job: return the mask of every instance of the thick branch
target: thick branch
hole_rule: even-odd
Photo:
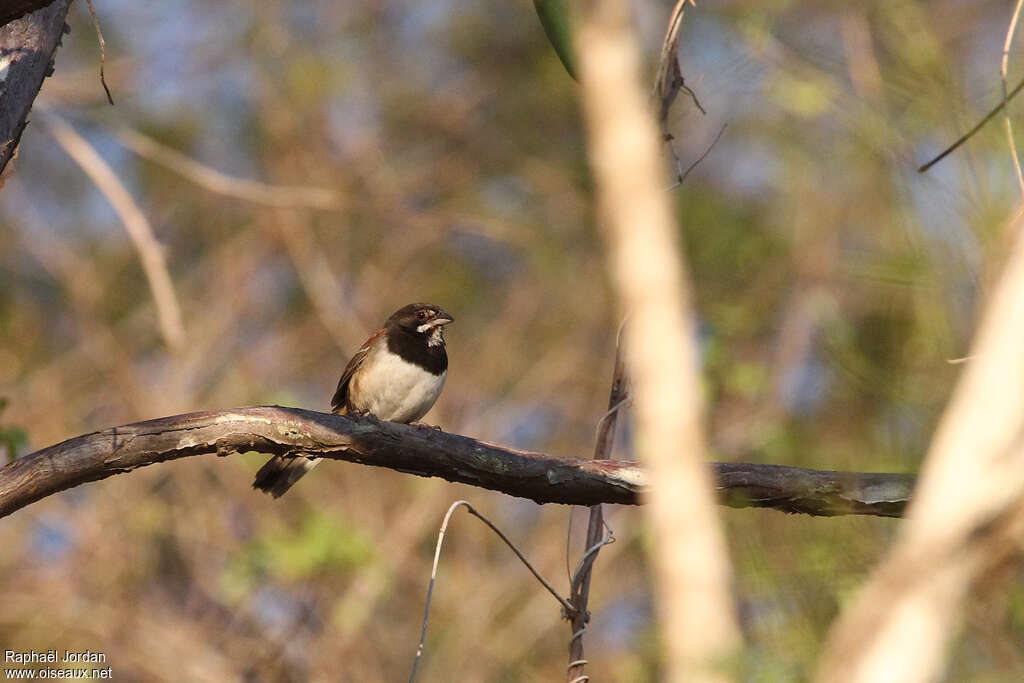
[[[53,4],[56,0],[7,0],[0,9],[0,27],[22,17],[27,14],[38,10]]]
[[[76,437],[24,457],[0,468],[0,518],[59,491],[159,462],[203,454],[227,455],[252,451],[268,454],[309,455],[383,467],[419,476],[439,477],[545,503],[591,505],[599,503],[636,504],[646,484],[646,474],[635,462],[569,459],[519,451],[432,429],[284,407],[272,406],[193,413],[136,423]],[[914,480],[913,475],[830,472],[783,466],[716,462],[712,464],[723,503],[736,507],[770,507],[787,512],[826,516],[844,514],[899,516],[909,499]]]
[[[19,0],[0,10],[0,173],[13,157],[27,122],[28,114],[45,78],[52,70],[53,59],[63,33],[70,0],[56,0],[50,3],[23,2]],[[13,21],[9,20],[38,5],[49,5]]]

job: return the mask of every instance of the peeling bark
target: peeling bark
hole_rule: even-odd
[[[0,9],[0,27],[31,13],[53,4],[56,0],[7,0]]]
[[[387,468],[424,477],[439,477],[545,503],[591,505],[599,503],[638,504],[647,486],[646,472],[636,463],[625,461],[572,459],[515,450],[440,431],[362,417],[342,416],[286,407],[270,406],[192,413],[136,423],[79,436],[18,459],[0,469],[0,518],[59,491],[160,462],[204,454],[230,455],[241,452],[321,457]],[[831,472],[784,466],[737,463],[710,463],[722,503],[736,507],[768,507],[787,512],[824,516],[850,514],[899,517],[910,498],[914,475]]]
[[[28,120],[28,114],[46,76],[52,74],[54,57],[64,31],[66,17],[71,0],[54,0],[44,7],[13,21],[9,20],[21,9],[42,3],[16,1],[0,9],[0,174],[14,156]]]

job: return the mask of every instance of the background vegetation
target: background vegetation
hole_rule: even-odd
[[[180,353],[167,349],[140,262],[114,211],[37,115],[0,203],[0,454],[22,453],[110,425],[194,410],[272,403],[325,409],[346,358],[393,309],[414,299],[440,303],[459,319],[450,332],[448,388],[427,419],[452,431],[522,448],[586,457],[606,402],[617,324],[595,227],[576,88],[554,55],[528,2],[194,2],[162,7],[111,0],[100,3],[115,108],[108,107],[96,75],[97,49],[85,5],[72,8],[72,30],[37,103],[69,121],[115,170],[142,208],[162,243],[183,315],[186,343]],[[708,115],[680,100],[669,121],[683,164],[697,158],[727,122],[721,142],[673,194],[697,296],[712,444],[717,458],[866,471],[915,471],[956,377],[987,283],[1000,264],[1004,222],[1017,197],[1001,127],[992,126],[925,176],[915,169],[999,100],[998,64],[1009,4],[899,1],[862,4],[716,2],[688,9],[682,32],[680,62]],[[248,488],[260,458],[188,459],[54,496],[0,523],[0,643],[14,648],[102,650],[120,680],[396,680],[411,668],[437,526],[450,500],[467,498],[501,524],[550,578],[575,565],[586,516],[577,511],[570,557],[566,558],[567,509],[347,464],[327,463],[278,502]],[[812,519],[754,510],[724,510],[753,681],[804,680],[835,614],[883,552],[901,522],[881,519]],[[562,677],[569,632],[554,602],[484,527],[459,517],[446,543],[421,680],[550,680]],[[606,513],[619,541],[602,552],[594,573],[587,649],[592,674],[608,680],[650,680],[658,667],[639,513],[622,507]],[[1024,594],[1012,572],[991,579],[975,598],[948,675],[951,680],[1019,680],[1024,673]],[[127,128],[222,172],[275,185],[327,189],[335,199],[284,207],[214,193],[131,149]],[[634,2],[652,73],[671,2]],[[628,423],[618,453],[630,458]]]

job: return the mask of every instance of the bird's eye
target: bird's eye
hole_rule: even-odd
[[[422,320],[426,317],[426,313],[423,311],[418,311],[417,314],[417,319]]]

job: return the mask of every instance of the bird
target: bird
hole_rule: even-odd
[[[439,306],[425,303],[413,303],[400,308],[390,316],[379,330],[372,334],[347,363],[341,376],[331,402],[332,412],[336,414],[371,414],[382,420],[411,424],[423,417],[431,408],[441,393],[446,379],[448,363],[443,329],[455,319]],[[278,498],[305,474],[319,463],[320,458],[294,457],[276,455],[264,464],[256,474],[253,487]]]

